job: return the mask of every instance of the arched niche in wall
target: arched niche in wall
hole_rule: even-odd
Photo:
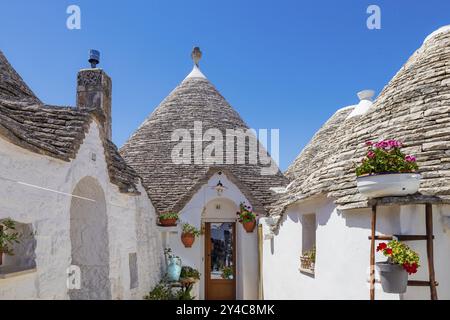
[[[72,299],[111,299],[111,286],[109,278],[109,248],[107,226],[107,213],[105,196],[102,188],[96,179],[91,177],[85,177],[79,181],[74,189],[71,203],[70,214],[71,261],[71,264],[79,267],[81,282],[79,288],[69,289],[69,297]]]
[[[232,200],[228,198],[222,197],[218,197],[211,200],[205,205],[202,217],[204,219],[218,220],[223,219],[229,221],[232,219],[236,219],[237,217],[236,213],[239,211],[239,206]]]

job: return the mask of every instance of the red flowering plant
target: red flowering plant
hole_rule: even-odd
[[[256,214],[253,212],[251,207],[244,204],[245,203],[240,203],[240,210],[241,211],[237,212],[239,222],[244,223],[255,221],[256,221],[257,214]]]
[[[356,169],[356,175],[358,176],[375,174],[396,173],[409,173],[416,172],[418,168],[415,157],[410,155],[406,155],[401,151],[402,143],[396,140],[383,140],[375,143],[371,142],[366,142],[367,150],[366,156],[362,160],[360,165]]]
[[[419,266],[419,257],[417,253],[409,248],[408,246],[396,240],[393,240],[387,243],[380,243],[377,248],[377,252],[382,252],[384,256],[388,257],[388,263],[401,265],[409,273],[407,274],[412,274],[416,273]]]

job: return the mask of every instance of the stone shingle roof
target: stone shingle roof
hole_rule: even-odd
[[[12,67],[0,51],[0,135],[10,142],[31,151],[66,161],[74,159],[89,127],[91,122],[95,119],[101,119],[102,116],[95,111],[83,110],[75,108],[44,105],[32,92]],[[137,189],[138,177],[134,170],[128,166],[118,152],[116,146],[102,135],[102,139],[111,182],[117,185],[122,193],[138,193]]]
[[[280,171],[275,175],[261,176],[261,166],[248,164],[240,165],[236,164],[219,166],[203,164],[173,164],[171,157],[172,148],[179,142],[171,142],[171,134],[176,129],[187,129],[193,131],[194,121],[202,121],[203,133],[210,128],[216,128],[224,134],[227,129],[248,128],[238,114],[226,101],[211,83],[205,78],[194,76],[186,79],[166,98],[144,122],[130,138],[120,150],[123,157],[138,173],[142,177],[144,185],[154,204],[159,212],[180,211],[195,193],[208,179],[214,172],[221,170],[235,183],[252,203],[255,210],[265,213],[266,207],[275,200],[276,196],[269,188],[282,186],[287,184],[287,180]],[[208,143],[202,143],[204,148]]]
[[[335,199],[338,209],[348,209],[368,206],[368,200],[356,190],[355,166],[365,155],[364,142],[390,138],[401,140],[405,147],[405,152],[416,155],[422,178],[419,192],[425,195],[434,195],[444,198],[450,197],[450,30],[433,34],[423,45],[405,64],[383,90],[367,114],[345,120],[335,115],[328,123],[337,121],[342,124],[330,127],[330,134],[323,135],[319,132],[288,170],[287,175],[295,178],[287,193],[273,208],[271,213],[278,218],[288,204],[322,194]],[[318,154],[314,156],[307,150],[316,150]],[[322,130],[328,131],[326,124]]]

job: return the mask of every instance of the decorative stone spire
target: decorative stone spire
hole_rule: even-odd
[[[201,78],[206,79],[206,78],[199,68],[199,60],[200,60],[202,56],[202,52],[201,52],[199,47],[194,47],[191,54],[191,57],[194,63],[194,66],[192,71],[191,72],[185,79],[196,78]]]
[[[192,58],[194,62],[195,66],[199,67],[199,60],[200,60],[202,56],[202,52],[201,52],[199,47],[194,47],[192,52],[191,55]]]

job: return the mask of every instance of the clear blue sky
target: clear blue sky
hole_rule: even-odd
[[[113,141],[120,146],[159,103],[191,71],[190,51],[195,44],[203,50],[202,70],[252,128],[280,128],[280,163],[282,170],[286,168],[325,121],[339,108],[357,102],[356,91],[369,88],[375,89],[377,94],[430,33],[439,27],[450,23],[450,0],[408,1],[404,0],[388,1],[265,1],[261,0],[127,1],[0,0],[0,48],[37,95],[48,104],[75,105],[76,72],[87,65],[87,53],[90,48],[100,49],[102,56],[101,65],[113,78]],[[82,13],[82,30],[67,30],[66,25],[66,8],[71,4],[79,5]],[[371,3],[382,7],[382,30],[370,30],[366,28],[367,8]]]

